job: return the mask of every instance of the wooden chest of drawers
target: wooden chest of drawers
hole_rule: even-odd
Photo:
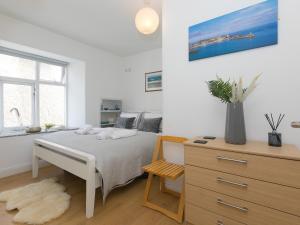
[[[300,225],[300,151],[294,146],[290,145],[286,145],[280,148],[269,147],[266,143],[260,142],[249,142],[245,145],[234,145],[226,144],[223,139],[210,140],[207,144],[194,144],[194,139],[185,143],[185,166],[186,200],[186,221],[195,225],[240,225],[244,224],[249,225]]]

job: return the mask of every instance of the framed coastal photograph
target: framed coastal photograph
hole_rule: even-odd
[[[162,90],[162,71],[157,71],[153,72],[145,73],[145,92],[160,91]]]
[[[231,13],[193,26],[189,27],[189,61],[191,61],[241,51],[277,44],[278,42],[278,0],[268,0]]]

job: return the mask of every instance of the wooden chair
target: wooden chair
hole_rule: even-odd
[[[181,224],[183,220],[184,204],[184,181],[183,183],[181,193],[176,192],[165,187],[165,179],[175,180],[184,174],[184,165],[179,165],[172,163],[166,162],[163,157],[163,142],[182,143],[188,140],[188,139],[180,137],[166,136],[159,136],[157,140],[155,149],[153,154],[152,163],[144,167],[143,166],[144,171],[149,173],[145,191],[144,196],[144,206],[145,206],[158,211],[175,220]],[[162,192],[171,194],[179,198],[179,202],[178,209],[177,213],[170,211],[155,204],[148,201],[150,190],[154,175],[160,176],[160,191]]]

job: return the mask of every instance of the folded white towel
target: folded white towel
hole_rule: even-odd
[[[137,134],[137,130],[132,130],[116,128],[94,128],[90,125],[86,125],[75,131],[76,134],[83,135],[96,135],[96,138],[100,140],[113,139],[117,139],[124,138],[136,135]]]
[[[112,133],[114,132],[114,128],[104,128],[100,130],[99,131],[96,137],[96,138],[100,140],[103,140],[111,138]]]
[[[93,129],[91,125],[86,125],[82,127],[75,131],[76,134],[82,135],[86,135]]]
[[[89,131],[88,132],[89,135],[94,135],[99,133],[105,130],[107,128],[93,128]]]
[[[129,137],[134,136],[137,134],[137,130],[120,129],[119,129],[115,129],[117,130],[114,130],[110,136],[112,139],[117,139]]]

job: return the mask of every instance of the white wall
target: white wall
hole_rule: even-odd
[[[0,178],[8,176],[26,171],[31,170],[31,161],[33,141],[35,138],[39,138],[42,134],[36,134],[34,135],[23,136],[4,138],[0,138]]]
[[[156,49],[154,50],[148,51],[135,55],[124,57],[122,63],[122,76],[121,80],[122,84],[122,97],[124,105],[124,110],[129,111],[141,111],[158,112],[162,112],[162,91],[154,92],[145,92],[145,72],[151,72],[158,71],[162,70],[162,53],[161,49]]]
[[[247,132],[248,139],[261,140],[267,141],[267,134],[270,130],[263,114],[269,112],[283,112],[287,115],[280,128],[285,143],[292,143],[300,146],[299,131],[290,127],[291,121],[300,120],[300,96],[299,92],[300,76],[299,57],[300,43],[297,38],[300,34],[299,25],[295,22],[300,20],[300,16],[298,10],[300,6],[300,1],[289,0],[279,1],[279,45],[257,49],[190,62],[188,60],[188,26],[196,24],[237,10],[262,1],[254,0],[213,0],[209,1],[199,0],[189,0],[189,2],[178,0],[165,0],[163,8],[163,50],[164,90],[163,94],[164,108],[164,131],[168,134],[180,135],[190,137],[198,135],[211,135],[224,137],[225,115],[226,106],[210,96],[205,81],[215,79],[217,74],[225,77],[241,75],[245,77],[245,83],[249,82],[255,75],[262,72],[258,87],[245,103],[244,107]]]
[[[85,103],[86,101],[85,96],[86,98],[85,91],[86,93],[85,85],[86,81],[85,80],[85,71],[86,65],[84,62],[80,61],[74,61],[74,60],[69,64],[68,68],[68,72],[67,103],[67,125],[70,127],[79,127],[83,125],[81,124],[85,124],[86,118],[86,111],[85,107],[81,107],[86,105]]]
[[[109,53],[89,46],[33,25],[0,14],[0,43],[16,43],[16,45],[21,45],[25,48],[32,49],[45,53],[52,53],[54,57],[58,56],[71,61],[70,74],[70,83],[75,84],[70,86],[69,91],[70,97],[68,102],[69,110],[69,121],[71,125],[80,125],[86,122],[92,124],[97,125],[99,120],[100,100],[102,96],[107,96],[116,98],[120,98],[119,79],[121,58]],[[4,138],[0,138],[0,177],[27,170],[31,167],[31,154],[33,139],[38,136],[31,136]]]

